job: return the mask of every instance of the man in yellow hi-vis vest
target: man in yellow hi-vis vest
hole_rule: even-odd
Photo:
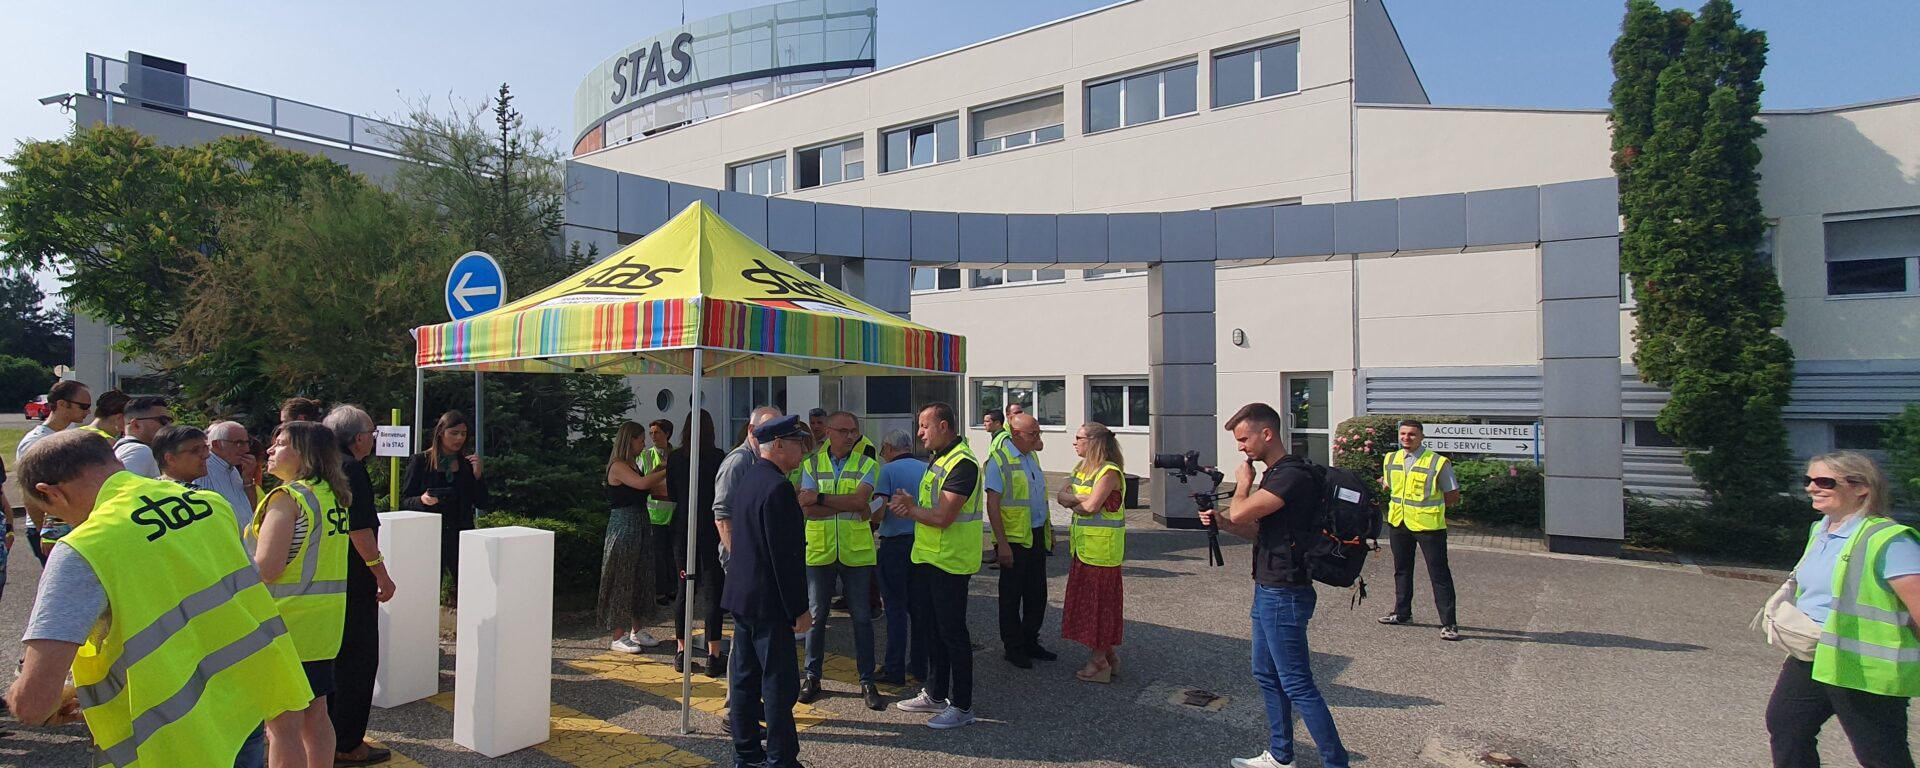
[[[847,412],[835,412],[824,421],[825,447],[809,455],[800,468],[802,477],[798,498],[806,518],[806,567],[811,627],[806,636],[806,666],[797,701],[809,704],[819,697],[830,604],[840,584],[852,598],[848,606],[854,629],[857,670],[864,703],[875,711],[885,707],[875,684],[874,641],[869,593],[877,559],[871,520],[876,516],[870,505],[879,470],[876,461],[853,450],[861,434],[856,417]]]
[[[983,537],[983,484],[979,462],[960,435],[952,406],[941,401],[922,406],[917,415],[918,433],[933,459],[916,495],[898,489],[887,504],[892,513],[915,521],[913,549],[914,631],[928,640],[930,678],[920,694],[895,703],[896,710],[919,713],[936,713],[926,725],[937,730],[958,728],[974,723],[972,648],[966,621],[970,579],[981,567],[980,547]]]
[[[1455,590],[1446,551],[1446,507],[1459,504],[1460,495],[1449,459],[1423,447],[1424,427],[1418,420],[1406,419],[1398,423],[1398,441],[1403,448],[1384,457],[1381,486],[1389,494],[1387,519],[1394,564],[1396,594],[1394,611],[1378,620],[1383,624],[1398,625],[1410,623],[1413,588],[1413,562],[1416,546],[1427,564],[1444,640],[1455,641],[1461,639],[1457,628]]]
[[[1019,414],[1008,419],[1004,440],[996,437],[984,471],[987,513],[994,539],[996,561],[1000,569],[998,589],[999,629],[1006,661],[1021,669],[1031,668],[1033,659],[1053,661],[1058,655],[1040,645],[1038,640],[1047,604],[1046,560],[1052,549],[1053,529],[1050,521],[1045,481],[1036,453],[1044,447],[1040,427],[1031,415]]]
[[[235,533],[234,513],[219,494],[140,477],[123,469],[107,442],[78,431],[46,437],[15,469],[28,502],[75,524],[51,553],[25,637],[24,667],[8,695],[13,714],[27,724],[60,724],[84,718],[104,765],[128,767],[259,765],[259,753],[248,762],[235,760],[264,722],[280,754],[275,764],[300,765],[300,713],[312,696],[286,624]],[[70,669],[75,688],[64,687]]]

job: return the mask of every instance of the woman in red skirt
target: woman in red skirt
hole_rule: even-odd
[[[1091,659],[1076,674],[1083,681],[1109,683],[1119,663],[1114,648],[1121,643],[1123,622],[1123,589],[1121,577],[1125,536],[1123,457],[1113,432],[1099,423],[1087,423],[1080,428],[1074,439],[1074,450],[1080,458],[1068,483],[1055,498],[1073,513],[1071,532],[1072,561],[1064,604],[1062,637],[1089,647]]]

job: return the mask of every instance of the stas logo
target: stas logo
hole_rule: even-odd
[[[615,85],[611,100],[613,104],[619,104],[630,97],[637,98],[651,83],[663,87],[683,81],[691,70],[692,60],[689,48],[694,39],[692,34],[684,32],[674,38],[669,47],[671,55],[677,66],[669,71],[663,56],[663,46],[657,41],[647,50],[636,51],[615,61],[611,75]]]
[[[194,492],[189,491],[179,496],[166,496],[158,499],[145,495],[140,496],[143,505],[135,510],[130,517],[134,522],[156,529],[146,537],[148,541],[155,541],[172,531],[179,530],[194,522],[210,516],[212,507],[207,501],[196,497]]]

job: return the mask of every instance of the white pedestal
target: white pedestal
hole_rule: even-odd
[[[395,597],[379,606],[380,663],[375,680],[372,704],[384,708],[396,707],[430,697],[439,691],[439,650],[440,542],[441,516],[424,512],[401,511],[381,513],[378,540],[388,574],[395,584]]]
[[[491,758],[547,741],[550,737],[552,612],[554,533],[517,526],[463,532],[460,536],[460,558],[453,742]]]

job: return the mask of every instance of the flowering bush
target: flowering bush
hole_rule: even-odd
[[[1416,415],[1364,415],[1348,419],[1337,425],[1332,434],[1331,456],[1333,465],[1355,471],[1372,488],[1378,487],[1384,457],[1398,448],[1398,421],[1408,418],[1416,419],[1425,424],[1454,423],[1468,423],[1470,419],[1454,416]],[[1375,493],[1372,498],[1384,508],[1385,494]]]

